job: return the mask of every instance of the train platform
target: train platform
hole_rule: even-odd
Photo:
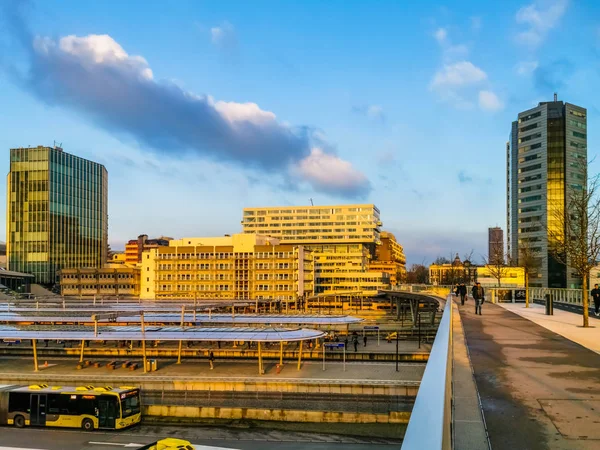
[[[474,303],[470,300],[466,305],[459,307],[477,386],[480,396],[492,449],[600,449],[600,355],[591,349],[567,338],[566,329],[572,329],[574,334],[580,333],[575,323],[568,324],[561,313],[542,318],[538,308],[532,307],[530,311],[523,312],[524,305],[510,306],[484,303],[482,315],[474,315]],[[589,334],[597,333],[598,328],[582,330]],[[514,308],[523,310],[513,312]]]

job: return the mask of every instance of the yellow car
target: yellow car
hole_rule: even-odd
[[[195,447],[188,441],[183,440],[174,438],[167,438],[148,445],[143,447],[138,450],[195,450]]]

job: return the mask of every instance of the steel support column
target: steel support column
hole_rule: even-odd
[[[302,353],[303,341],[300,341],[299,347],[298,358],[298,363],[297,370],[299,371],[301,367],[301,359]]]
[[[39,371],[38,364],[37,350],[37,346],[36,339],[33,339],[32,342],[33,348],[34,366],[34,371],[37,372]]]

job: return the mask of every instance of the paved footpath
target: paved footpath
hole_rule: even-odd
[[[533,322],[545,328],[600,354],[600,322],[596,317],[591,314],[589,320],[590,328],[582,328],[583,316],[580,314],[554,308],[553,315],[545,315],[545,306],[537,304],[531,304],[527,309],[523,303],[501,303],[500,306]]]
[[[475,315],[473,303],[471,298],[465,306],[459,307],[478,388],[480,394],[492,448],[496,450],[507,449],[531,450],[546,449],[600,449],[600,355],[500,306],[485,302],[482,316]]]

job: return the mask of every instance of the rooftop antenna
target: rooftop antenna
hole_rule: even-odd
[[[314,206],[313,200],[314,199],[310,198],[311,206]]]
[[[554,102],[555,102],[559,101],[557,99],[557,94],[555,91],[554,96]]]

